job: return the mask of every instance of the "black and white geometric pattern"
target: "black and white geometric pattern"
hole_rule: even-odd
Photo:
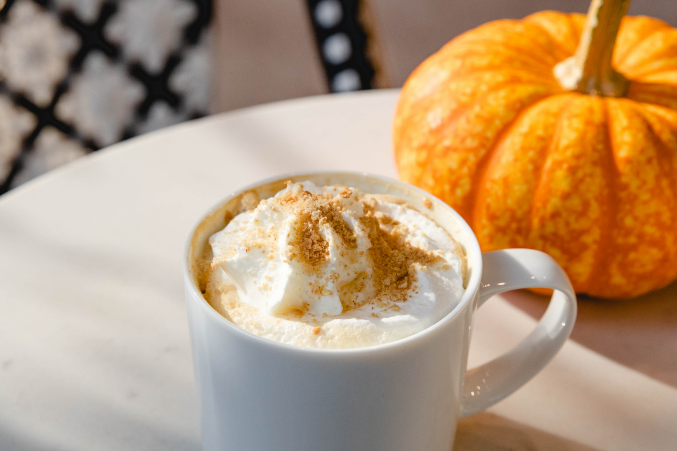
[[[370,37],[363,20],[366,3],[361,0],[308,0],[307,2],[318,48],[327,79],[329,91],[336,92],[356,91],[375,87],[375,78],[377,74],[375,62],[369,58],[368,46]]]
[[[212,15],[212,0],[9,0],[0,13],[0,193],[78,157],[126,138],[207,114],[210,101],[209,23]]]

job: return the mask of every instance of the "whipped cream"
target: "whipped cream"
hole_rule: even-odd
[[[297,346],[327,348],[354,348],[390,342],[416,333],[430,326],[453,309],[463,294],[463,259],[461,247],[436,223],[398,198],[365,194],[356,189],[340,186],[319,187],[310,182],[291,184],[271,198],[252,202],[252,208],[239,214],[209,240],[213,254],[210,278],[205,296],[218,311],[242,328],[263,337]]]

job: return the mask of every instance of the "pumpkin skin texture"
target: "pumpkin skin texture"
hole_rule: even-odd
[[[552,72],[556,65],[575,53],[585,21],[585,15],[541,11],[522,20],[503,20],[489,23],[457,37],[424,62],[411,75],[402,89],[394,121],[394,150],[400,178],[433,193],[458,211],[474,229],[483,251],[517,247],[539,249],[551,255],[566,271],[579,294],[618,299],[635,296],[665,286],[677,277],[677,30],[658,20],[645,17],[624,17],[613,54],[612,66],[631,81],[626,97],[601,97],[564,90]]]

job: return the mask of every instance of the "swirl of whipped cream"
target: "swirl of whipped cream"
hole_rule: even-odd
[[[309,181],[290,185],[272,198],[263,200],[252,210],[239,214],[221,231],[213,235],[210,240],[214,257],[212,263],[222,268],[235,286],[240,300],[272,316],[296,315],[317,318],[335,317],[368,304],[376,304],[382,311],[417,294],[416,287],[432,285],[431,277],[437,281],[437,290],[446,289],[457,295],[462,291],[461,260],[458,246],[442,228],[417,211],[399,203],[378,200],[369,196],[358,196],[357,190],[336,186],[318,187]]]
[[[365,256],[370,245],[365,228],[358,220],[364,216],[363,205],[349,189],[329,187],[322,190],[310,182],[290,186],[271,199],[261,201],[255,209],[240,214],[231,221],[225,229],[210,238],[215,260],[230,277],[243,301],[271,315],[280,315],[297,309],[317,316],[342,314],[343,308],[338,289],[362,274],[370,275],[371,269]]]

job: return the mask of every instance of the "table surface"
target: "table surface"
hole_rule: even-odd
[[[227,193],[259,179],[288,172],[308,170],[353,170],[396,176],[389,137],[397,91],[374,92],[309,98],[256,107],[193,121],[115,145],[0,196],[0,450],[200,450],[198,416],[183,296],[181,258],[187,234],[199,216]],[[506,450],[675,449],[677,429],[677,284],[660,291],[630,302],[580,300],[580,316],[572,337],[550,365],[519,391],[485,412],[460,421],[455,450]],[[548,301],[536,295],[513,292],[488,303],[478,312],[471,350],[471,366],[485,361],[508,349],[528,333]]]

